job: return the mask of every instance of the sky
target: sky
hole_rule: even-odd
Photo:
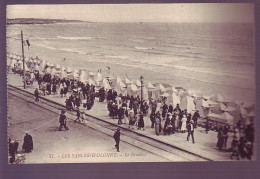
[[[77,4],[71,5],[67,4],[53,5],[7,5],[7,18],[36,18],[59,19],[80,20],[98,22],[215,22],[219,23],[224,22],[224,23],[233,22],[254,22],[254,5],[249,3],[214,3],[208,4],[204,3],[184,4],[181,3],[177,4]]]

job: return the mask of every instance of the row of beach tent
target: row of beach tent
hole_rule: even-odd
[[[142,84],[140,80],[132,80],[128,77],[122,78],[118,76],[108,75],[104,76],[101,72],[93,73],[95,72],[87,72],[84,70],[71,69],[70,67],[66,67],[51,63],[37,58],[33,59],[25,57],[25,70],[33,73],[36,69],[41,74],[47,73],[62,78],[76,79],[87,84],[94,85],[98,88],[103,87],[107,90],[112,89],[116,90],[118,94],[126,95],[126,94],[140,97],[142,91],[143,99],[147,100],[150,98],[156,100],[164,98],[167,104],[172,104],[174,108],[178,103],[183,111],[186,108],[188,113],[194,113],[194,111],[198,110],[201,117],[209,117],[210,119],[220,123],[227,123],[232,125],[241,119],[247,123],[253,118],[255,117],[255,104],[245,104],[241,102],[228,99],[219,94],[212,96],[200,95],[194,91],[190,90],[186,90],[181,87],[175,87],[171,85],[160,83],[155,84],[150,82]],[[23,69],[21,56],[12,54],[8,54],[7,63],[7,67],[13,68],[18,65]]]

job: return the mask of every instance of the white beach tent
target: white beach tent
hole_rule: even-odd
[[[87,77],[85,71],[81,71],[79,77],[79,81],[83,83],[87,83],[86,82]]]
[[[75,79],[79,78],[79,71],[76,69],[74,69],[72,75],[73,73],[73,78]]]
[[[110,87],[108,80],[105,78],[103,78],[103,86],[105,90],[107,90],[111,89],[111,85]]]
[[[230,100],[225,98],[221,95],[219,94],[212,98],[213,101],[215,101],[223,103],[228,103],[232,101]]]
[[[99,82],[101,82],[103,80],[103,76],[102,73],[98,72],[97,75],[96,81]]]
[[[96,84],[94,80],[92,79],[88,79],[88,84],[90,85],[94,85],[95,87]]]
[[[188,94],[186,95],[185,96],[181,98],[180,103],[180,107],[182,110],[187,109],[187,112],[190,113],[195,110],[195,106],[192,96],[191,98]]]
[[[167,91],[167,90],[161,83],[160,85],[159,83],[158,88],[162,93]]]
[[[94,81],[95,74],[93,72],[89,72],[88,77],[88,79],[92,79]]]
[[[60,77],[59,75],[60,79],[66,78],[67,77],[67,73],[65,71],[61,71],[60,73]]]
[[[132,84],[132,82],[127,76],[125,79],[125,84],[130,85],[128,84]]]
[[[220,109],[225,112],[231,112],[236,110],[236,108],[229,106],[224,105],[226,104],[220,103]]]
[[[167,98],[166,104],[167,103],[168,104],[172,104],[172,105],[174,108],[178,105],[176,104],[180,104],[180,97],[175,93],[170,94]]]
[[[136,85],[137,87],[141,87],[141,85],[142,85],[140,80],[137,79],[136,81]]]
[[[72,73],[72,71],[70,67],[67,67],[66,70],[67,73]]]
[[[61,66],[58,64],[55,65],[56,70],[60,71],[61,70]]]

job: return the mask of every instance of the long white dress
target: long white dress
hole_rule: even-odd
[[[181,121],[182,121],[181,131],[186,131],[186,126],[187,118],[185,117],[183,117]]]

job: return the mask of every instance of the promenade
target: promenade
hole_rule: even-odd
[[[217,161],[223,161],[230,160],[230,152],[219,151],[216,147],[217,139],[217,132],[213,131],[206,133],[204,128],[198,127],[195,130],[194,135],[195,141],[194,145],[191,140],[187,142],[187,133],[175,133],[169,136],[164,136],[162,132],[160,136],[155,135],[155,129],[151,128],[151,124],[149,116],[149,112],[148,114],[144,119],[145,127],[145,131],[141,130],[133,129],[134,132],[150,137],[168,144],[182,149],[198,155],[203,156],[212,160]],[[107,106],[106,102],[98,102],[97,98],[94,105],[91,110],[85,112],[86,114],[91,115],[106,121],[117,125],[117,119],[113,119],[108,116]],[[10,72],[7,76],[8,80],[8,84],[24,89],[23,88],[22,78],[20,76],[20,75]],[[65,105],[66,97],[60,98],[62,97],[58,94],[54,95],[40,96],[53,101]],[[38,84],[34,83],[32,87],[27,86],[26,90],[32,93],[34,92],[35,88],[38,88]],[[227,145],[227,149],[231,147],[232,134],[230,132]],[[123,124],[119,126],[124,128],[128,128],[128,124]],[[162,126],[164,126],[164,121],[162,121]],[[82,107],[81,105],[81,110],[83,110]]]

